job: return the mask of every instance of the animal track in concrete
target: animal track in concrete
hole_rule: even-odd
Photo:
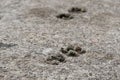
[[[84,13],[88,11],[84,8],[82,7],[83,8],[73,7],[69,9],[68,12],[71,13]]]
[[[60,14],[56,16],[58,19],[69,20],[74,18],[72,15],[64,13]]]
[[[64,55],[71,57],[76,57],[80,55],[81,54],[83,54],[87,52],[80,47],[81,46],[75,45],[69,45],[65,48],[61,48],[60,52],[55,52],[57,51],[53,52],[51,50],[51,53],[47,55],[46,60],[45,58],[45,62],[48,64],[57,65],[60,63],[66,62],[65,56]]]
[[[65,62],[65,58],[62,54],[58,53],[57,54],[53,54],[48,56],[46,60],[46,63],[54,65],[57,65],[61,62]]]
[[[79,54],[83,54],[87,52],[80,47],[81,46],[75,45],[69,45],[65,48],[61,48],[61,50],[60,50],[62,53],[67,55],[68,56],[73,56],[71,57],[79,56]]]
[[[0,48],[8,48],[18,45],[16,44],[10,44],[0,43]]]

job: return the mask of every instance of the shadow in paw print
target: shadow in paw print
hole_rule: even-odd
[[[69,20],[74,18],[72,15],[63,13],[64,14],[60,14],[56,16],[58,19]]]
[[[8,48],[18,45],[16,44],[8,44],[0,43],[0,48]]]
[[[73,7],[67,11],[70,13],[84,13],[88,11],[84,8]]]

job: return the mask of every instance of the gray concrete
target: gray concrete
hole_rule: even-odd
[[[120,0],[0,0],[0,43],[4,43],[4,46],[0,46],[0,80],[120,80]],[[86,50],[86,54],[81,55],[78,57],[66,57],[66,63],[61,63],[58,65],[54,65],[44,63],[45,56],[42,52],[48,52],[47,49],[53,50],[57,52],[61,48],[71,43],[80,44],[82,48]],[[68,9],[75,6],[87,8],[87,12],[83,13],[76,13],[71,14],[75,18],[68,20],[56,19],[56,15],[63,13],[68,13]],[[13,46],[8,46],[12,44]]]

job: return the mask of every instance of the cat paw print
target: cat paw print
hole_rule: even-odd
[[[61,48],[60,51],[64,54],[68,56],[74,56],[72,57],[79,56],[81,54],[83,54],[87,52],[80,47],[81,46],[75,45],[69,45],[65,48]]]

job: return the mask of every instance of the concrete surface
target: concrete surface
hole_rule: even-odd
[[[0,80],[120,80],[120,0],[0,0]],[[60,47],[66,46],[71,43],[80,44],[82,48],[86,50],[86,54],[84,54],[78,57],[66,57],[66,63],[61,63],[58,65],[53,65],[44,63],[45,56],[43,52],[46,52],[50,50],[59,51]],[[70,14],[75,17],[69,20],[65,20],[56,18],[56,14],[57,15],[64,13],[69,14],[68,10],[73,7],[82,7],[86,8],[87,12],[83,13],[76,13]],[[15,46],[9,46],[13,44]]]

